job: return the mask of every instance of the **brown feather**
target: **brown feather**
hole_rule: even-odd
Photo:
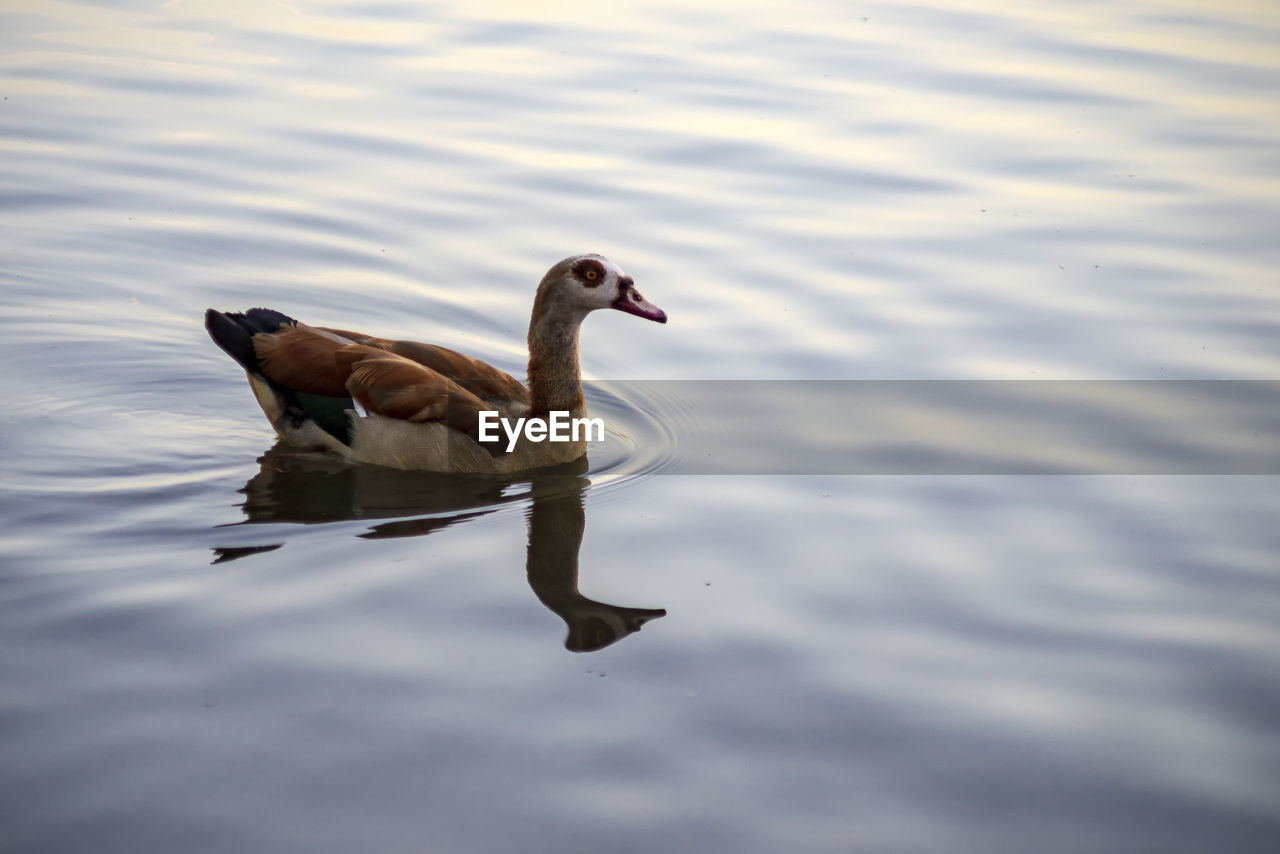
[[[323,331],[340,336],[362,345],[390,352],[424,366],[455,383],[480,398],[488,400],[507,400],[529,404],[528,390],[517,379],[485,362],[442,346],[413,341],[384,339],[348,330],[320,327]]]
[[[351,341],[357,343],[369,345],[374,341],[380,340],[362,333],[334,328],[326,327],[312,327],[322,332],[333,334]]]
[[[254,348],[264,375],[274,382],[300,391],[336,397],[346,397],[345,383],[348,370],[336,359],[336,353],[346,345],[319,334],[302,324],[282,327],[274,334],[261,333],[253,337]]]
[[[528,393],[524,386],[512,376],[480,360],[440,346],[410,341],[391,341],[388,349],[398,355],[423,365],[452,380],[463,388],[482,399],[502,399],[528,403]]]
[[[334,397],[350,396],[369,412],[416,423],[439,421],[478,440],[480,411],[495,409],[487,400],[528,402],[528,392],[517,380],[490,365],[447,348],[415,342],[381,339],[350,331],[296,323],[271,334],[258,334],[252,340],[264,374],[273,381],[297,390]]]
[[[494,408],[450,379],[427,367],[392,353],[356,345],[346,349],[361,351],[359,359],[352,363],[346,387],[353,397],[370,412],[411,422],[442,421],[451,428],[477,438],[479,431],[479,412]]]

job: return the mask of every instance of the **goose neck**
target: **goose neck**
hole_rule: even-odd
[[[583,407],[579,355],[579,333],[582,317],[557,317],[535,314],[529,333],[529,354],[528,375],[532,411],[539,414],[559,410],[575,412]]]

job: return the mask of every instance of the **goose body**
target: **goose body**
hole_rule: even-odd
[[[503,474],[565,463],[583,456],[587,447],[583,432],[571,441],[531,441],[522,435],[512,447],[504,428],[481,428],[500,419],[550,419],[555,412],[570,420],[587,417],[581,386],[578,346],[580,324],[591,311],[609,307],[665,324],[666,314],[639,295],[631,278],[605,257],[589,254],[566,258],[550,268],[537,289],[529,330],[528,386],[485,362],[437,345],[381,338],[343,329],[309,326],[272,309],[254,308],[242,313],[207,310],[206,327],[214,341],[244,368],[257,401],[282,440],[298,448],[329,451],[349,459],[402,469]]]

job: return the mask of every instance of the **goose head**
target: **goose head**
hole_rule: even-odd
[[[618,310],[660,323],[666,323],[666,313],[643,298],[635,286],[632,278],[607,258],[596,254],[585,254],[566,258],[553,266],[540,283],[534,307],[535,322],[539,316],[555,315],[578,323],[591,311],[608,308]]]

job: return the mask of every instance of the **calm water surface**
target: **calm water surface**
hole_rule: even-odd
[[[0,850],[19,852],[256,851],[1265,852],[1280,834],[1280,515],[1274,382],[1280,379],[1280,11],[1266,3],[930,3],[867,3],[420,4],[20,3],[0,10],[0,332],[6,396],[0,481]],[[268,304],[304,320],[445,343],[520,374],[532,287],[552,261],[583,250],[609,254],[672,319],[665,328],[616,313],[587,320],[582,361],[610,435],[586,463],[511,483],[345,467],[278,449],[237,368],[205,337],[202,310]],[[970,409],[945,416],[913,396],[824,422],[774,394],[791,381],[1017,382],[1028,423]],[[783,423],[795,466],[757,434],[727,469],[692,466],[708,437],[739,435],[743,423]],[[878,461],[973,451],[977,467],[844,466],[845,435]],[[1218,390],[1186,400],[1149,382],[1219,380],[1260,391],[1229,413]],[[1058,416],[1064,405],[1089,414],[1088,430]],[[709,382],[727,408],[688,392]]]

